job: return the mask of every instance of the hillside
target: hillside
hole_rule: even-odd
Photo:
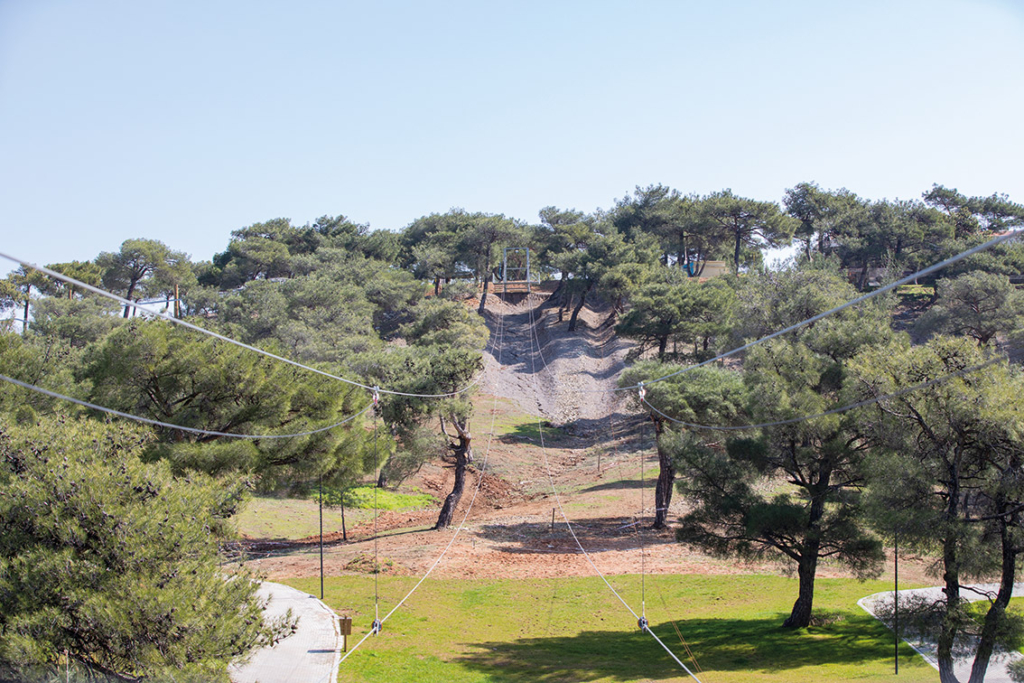
[[[649,573],[778,573],[779,565],[714,559],[675,542],[673,530],[649,530],[657,463],[651,427],[629,408],[623,392],[610,393],[630,345],[604,324],[610,311],[601,305],[584,308],[577,333],[567,333],[568,322],[557,323],[558,309],[539,293],[508,304],[490,295],[486,318],[492,335],[473,422],[475,460],[451,530],[433,531],[438,506],[420,510],[382,512],[377,521],[377,552],[386,574],[417,576],[427,571],[451,540],[471,503],[473,507],[464,529],[435,570],[433,577],[517,577],[586,576],[594,573],[558,513],[559,501],[579,539],[603,574],[634,574],[641,571],[640,534],[644,537],[644,570]],[[319,575],[318,536],[301,539],[250,539],[249,562],[273,579]],[[325,574],[365,573],[372,567],[374,524],[372,520],[350,525],[345,543],[336,524],[325,528]],[[420,490],[433,494],[439,503],[451,488],[451,469],[430,462],[402,485],[401,490]],[[899,571],[908,581],[924,580],[923,564],[903,558]],[[846,569],[823,563],[820,577],[848,577]],[[676,495],[669,513],[670,523],[684,510],[684,502]],[[531,334],[540,341],[541,355],[531,347]],[[645,521],[635,524],[641,510]]]

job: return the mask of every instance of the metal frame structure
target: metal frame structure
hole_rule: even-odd
[[[502,278],[503,290],[503,294],[508,294],[509,270],[514,274],[524,272],[525,277],[521,279],[513,278],[512,282],[525,282],[527,294],[531,292],[530,266],[530,251],[529,247],[504,247],[503,252]],[[526,252],[526,261],[525,266],[514,266],[510,268],[508,262],[508,256],[510,251],[515,252]]]

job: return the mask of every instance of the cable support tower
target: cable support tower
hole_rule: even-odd
[[[848,308],[859,304],[893,290],[902,285],[910,283],[919,278],[930,274],[982,251],[986,250],[1020,235],[1022,231],[1012,231],[994,238],[988,241],[877,289],[814,316],[702,362],[663,376],[642,382],[650,385],[730,357],[775,338],[804,327]],[[605,393],[640,389],[640,383],[633,385],[608,389],[576,389],[576,393]]]
[[[644,632],[648,633],[691,678],[698,683],[702,682],[651,629],[645,616],[638,614],[615,589],[594,562],[592,557],[582,545],[572,525],[565,514],[560,497],[552,476],[545,443],[543,428],[543,420],[538,420],[538,430],[541,452],[544,459],[546,474],[560,514],[571,536],[590,566],[612,593],[637,621],[638,627]],[[535,390],[541,394],[537,376],[536,356],[540,357],[544,368],[547,369],[547,364],[544,358],[536,331],[535,321],[532,307],[529,311],[531,347],[536,348],[537,354],[531,354],[531,366]]]
[[[641,610],[641,615],[642,628],[646,627],[647,622],[645,609],[646,603],[645,558],[645,551],[641,529],[646,506],[645,505],[645,456],[643,438],[643,428],[641,428],[640,437],[640,449],[639,453],[641,476],[641,500],[640,515],[636,529],[640,546],[641,562],[641,597],[642,601]],[[639,390],[640,401],[644,401],[646,391],[642,384]],[[657,437],[655,434],[655,445],[657,448]]]
[[[132,414],[65,395],[0,374],[0,380],[22,388],[108,414],[155,426],[201,435],[256,440],[295,438],[332,430],[349,422],[364,414],[374,406],[371,404],[354,414],[342,420],[321,428],[300,432],[284,434],[245,434],[224,432],[195,428],[169,423]]]
[[[378,450],[379,404],[379,392],[375,386],[372,402],[374,409],[374,460],[375,468],[374,503],[374,604],[375,619],[372,624],[372,632],[379,633],[382,626],[379,616],[379,575],[380,571],[378,541],[379,537],[378,528],[379,511],[378,502],[378,484],[380,476],[379,454]]]
[[[446,546],[425,573],[400,601],[382,618],[376,618],[370,630],[351,648],[341,658],[338,662],[339,666],[365,642],[370,636],[380,633],[387,620],[400,609],[437,567],[458,538],[463,530],[477,499],[486,472],[489,455],[494,437],[498,396],[495,392],[491,413],[491,424],[483,458],[479,468],[479,476],[468,506],[458,527]],[[504,319],[503,307],[499,312],[497,343],[492,345],[492,352],[497,349],[496,357],[500,366],[503,353]],[[375,549],[377,535],[375,526]],[[376,590],[376,575],[375,577],[375,592]]]
[[[267,357],[322,376],[370,391],[393,395],[417,398],[450,398],[466,392],[478,384],[482,375],[478,375],[471,383],[453,392],[434,394],[423,394],[395,391],[372,386],[326,372],[206,329],[162,311],[154,310],[102,289],[65,275],[43,266],[39,266],[11,255],[0,252],[0,256],[23,266],[40,272],[52,277],[137,310],[149,316],[166,320],[172,323]]]
[[[851,404],[815,414],[771,422],[748,425],[724,426],[703,425],[686,422],[668,415],[651,404],[645,399],[641,397],[641,402],[664,419],[690,428],[719,431],[738,431],[789,425],[844,412],[876,403],[896,398],[921,389],[972,373],[994,364],[1010,360],[1004,356],[999,356],[984,362],[957,371],[910,386],[889,394],[870,398]]]

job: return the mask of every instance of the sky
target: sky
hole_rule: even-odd
[[[266,2],[258,0],[0,0],[0,251],[40,264],[90,259],[135,237],[156,238],[200,261],[226,249],[232,230],[281,216],[300,226],[324,215],[341,215],[374,228],[401,229],[422,215],[458,207],[535,221],[542,206],[605,210],[638,186],[662,183],[689,195],[727,189],[754,199],[781,201],[786,189],[805,181],[871,198],[918,198],[936,182],[974,196],[1000,192],[1024,203],[1024,0],[690,2],[574,0],[446,2]],[[0,258],[0,275],[15,266]]]

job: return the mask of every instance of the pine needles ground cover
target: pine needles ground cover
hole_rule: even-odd
[[[634,619],[597,577],[517,580],[429,580],[385,623],[382,633],[369,639],[340,668],[338,682],[500,683],[565,682],[629,683],[647,681],[674,683],[691,680],[651,637],[638,631]],[[820,579],[815,598],[817,625],[798,631],[780,628],[796,594],[796,579],[771,576],[658,575],[646,577],[647,616],[655,633],[690,667],[694,667],[676,633],[677,627],[703,670],[702,683],[857,681],[889,681],[893,674],[893,641],[891,632],[855,605],[858,598],[892,587],[888,582]],[[328,577],[324,600],[341,614],[354,618],[350,647],[364,636],[373,618],[373,576]],[[909,683],[935,680],[935,671],[905,644],[900,645],[900,680]],[[413,587],[416,577],[379,577],[382,617]],[[618,576],[608,579],[635,610],[640,606],[640,576]],[[286,582],[304,591],[319,592],[319,579],[294,579]]]

